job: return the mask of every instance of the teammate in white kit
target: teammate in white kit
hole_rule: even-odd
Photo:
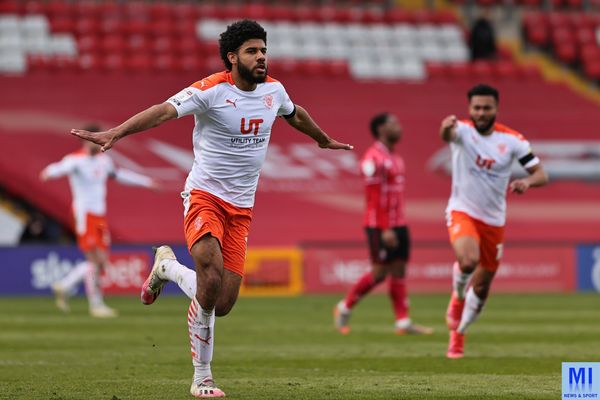
[[[122,184],[152,188],[156,185],[151,178],[123,169],[117,168],[109,156],[100,152],[100,146],[84,140],[83,148],[76,152],[67,155],[60,161],[49,165],[39,174],[42,180],[56,179],[64,176],[68,177],[73,199],[72,206],[78,245],[87,259],[79,264],[63,278],[52,285],[58,308],[65,312],[71,311],[67,300],[76,290],[80,283],[84,280],[90,314],[95,317],[113,317],[117,315],[116,311],[105,304],[99,282],[99,273],[107,265],[110,236],[106,217],[106,186],[108,178],[113,178]],[[90,125],[86,129],[93,132],[100,131],[95,125]]]
[[[460,358],[464,356],[464,337],[467,327],[474,322],[481,312],[502,255],[506,206],[506,190],[523,195],[530,187],[543,186],[548,182],[548,178],[538,158],[533,154],[529,142],[518,132],[495,121],[499,102],[498,90],[486,85],[477,85],[468,92],[470,120],[460,121],[453,115],[447,117],[441,122],[440,137],[450,144],[452,155],[452,191],[446,211],[447,224],[450,238],[457,260],[453,267],[453,290],[446,316],[446,320],[450,333],[450,339],[447,358]],[[526,178],[509,181],[514,160],[518,161],[530,174]]]
[[[226,396],[214,383],[210,366],[213,352],[215,316],[226,316],[235,304],[243,276],[246,246],[257,184],[275,118],[281,115],[293,127],[314,139],[321,148],[351,150],[352,146],[337,142],[320,129],[305,110],[291,101],[282,84],[267,75],[266,32],[256,21],[244,20],[232,24],[219,36],[220,53],[227,70],[210,76],[181,91],[162,104],[156,105],[136,115],[117,127],[100,133],[72,130],[73,134],[102,145],[104,152],[125,136],[151,128],[173,118],[194,115],[195,123],[193,138],[195,159],[182,194],[184,206],[184,227],[187,244],[195,265],[195,272],[178,263],[171,249],[165,245],[157,249],[154,266],[150,275],[142,288],[142,303],[149,304],[155,301],[166,281],[175,281],[192,300],[188,314],[188,324],[194,370],[191,395],[201,398]]]

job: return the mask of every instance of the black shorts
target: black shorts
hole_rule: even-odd
[[[408,261],[410,254],[410,240],[409,231],[407,226],[401,226],[392,228],[396,234],[398,241],[398,247],[389,249],[383,245],[382,236],[382,229],[366,227],[365,229],[367,236],[371,261],[377,263],[386,263],[397,260]]]

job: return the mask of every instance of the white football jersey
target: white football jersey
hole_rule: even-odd
[[[170,98],[167,102],[175,107],[179,117],[192,114],[196,117],[193,135],[194,162],[185,184],[185,192],[197,189],[206,191],[238,207],[249,208],[253,206],[261,167],[265,159],[272,126],[277,116],[294,114],[295,107],[281,83],[269,77],[252,91],[242,91],[235,86],[230,72],[219,72],[199,81]]]
[[[511,167],[515,159],[519,161],[524,168],[531,168],[540,162],[538,158],[533,155],[530,145],[523,135],[497,122],[491,135],[484,136],[478,133],[471,121],[459,121],[455,130],[457,137],[450,143],[452,158],[452,191],[446,211],[447,215],[452,211],[461,211],[492,226],[504,226],[506,216],[506,193],[511,173]]]
[[[79,234],[85,232],[86,215],[91,214],[103,217],[106,213],[106,186],[108,177],[112,177],[121,183],[134,186],[150,187],[154,182],[151,178],[123,169],[117,169],[111,158],[105,153],[99,153],[93,156],[84,149],[67,155],[60,161],[49,165],[43,170],[48,178],[54,179],[64,176],[68,176],[70,186],[72,194],[72,206],[75,218],[76,230]]]

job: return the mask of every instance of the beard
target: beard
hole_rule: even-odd
[[[479,126],[473,118],[471,118],[472,121],[476,130],[481,134],[483,134],[485,133],[494,125],[496,116],[493,116],[485,126],[481,127]]]
[[[238,72],[242,78],[246,81],[250,83],[264,83],[266,79],[267,75],[267,67],[265,63],[265,72],[264,76],[255,76],[252,70],[241,63],[238,63],[237,66]]]

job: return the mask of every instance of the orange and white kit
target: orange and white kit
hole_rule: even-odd
[[[474,218],[465,213],[456,211],[452,211],[448,216],[447,224],[451,243],[461,237],[469,236],[475,238],[479,244],[480,254],[480,263],[482,267],[491,272],[496,272],[499,266],[503,251],[504,230],[504,226],[492,226]]]
[[[185,210],[184,217],[184,229],[187,246],[190,251],[194,244],[206,234],[210,234],[218,240],[221,246],[224,265],[225,268],[243,277],[249,229],[252,218],[252,208],[245,208],[237,207],[207,192],[199,190],[194,190],[190,192],[182,192]]]

